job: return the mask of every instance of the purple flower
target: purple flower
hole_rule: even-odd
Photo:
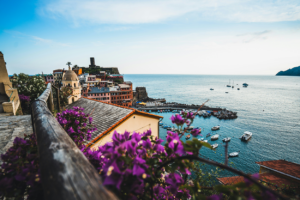
[[[147,136],[145,137],[151,136],[151,132],[152,134],[151,129],[150,129],[145,132],[143,132],[142,137],[144,137]]]
[[[212,195],[208,197],[206,197],[206,200],[222,200],[222,194],[217,194],[219,195],[216,194],[214,195]]]
[[[88,117],[89,123],[90,124],[91,124],[93,120],[92,117]]]
[[[200,130],[198,129],[192,129],[190,133],[195,137],[198,137],[196,136],[200,135],[203,136],[200,134]]]
[[[174,117],[173,114],[171,118],[170,118],[173,124],[175,124],[179,126],[179,125],[183,125],[184,123],[184,119],[180,116],[182,115],[176,114]]]
[[[151,146],[151,142],[149,138],[146,139],[148,140],[144,140],[142,146],[146,149],[150,149],[152,145]]]
[[[177,194],[178,190],[179,187],[184,184],[184,181],[180,175],[176,173],[170,173],[170,174],[166,176],[165,181],[168,185],[169,183],[169,189],[171,193],[176,194]]]
[[[194,119],[195,117],[195,116],[192,112],[188,112],[186,116],[187,119]]]
[[[73,122],[77,125],[79,125],[80,122],[77,120],[76,120]]]
[[[254,183],[250,180],[244,177],[244,180],[247,186],[249,186],[253,184]],[[256,173],[252,175],[252,178],[256,179],[254,180],[259,180],[259,176],[260,178],[259,173]]]

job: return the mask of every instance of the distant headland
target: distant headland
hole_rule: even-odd
[[[300,76],[300,66],[296,67],[295,67],[291,69],[289,69],[285,71],[281,71],[276,74],[276,76]]]

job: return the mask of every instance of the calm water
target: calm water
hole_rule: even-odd
[[[253,76],[236,76],[192,75],[125,75],[125,80],[129,80],[133,82],[133,86],[144,86],[147,88],[148,96],[154,98],[165,98],[169,102],[176,102],[192,104],[201,104],[208,99],[211,100],[205,105],[223,107],[238,112],[238,118],[234,120],[220,120],[214,117],[204,119],[199,117],[195,119],[193,126],[198,126],[204,128],[203,135],[207,134],[214,125],[220,125],[221,129],[215,132],[221,135],[218,140],[210,143],[218,143],[219,147],[214,151],[202,148],[201,153],[207,157],[220,162],[224,162],[224,148],[222,144],[222,139],[227,136],[233,137],[229,146],[229,153],[235,151],[240,151],[239,157],[229,159],[237,168],[247,173],[251,173],[258,172],[259,166],[254,162],[277,159],[283,159],[294,162],[300,163],[300,77]],[[242,135],[244,131],[249,131],[253,133],[253,137],[248,143],[242,142],[238,138]],[[172,125],[170,121],[171,113],[158,113],[164,117],[163,122],[167,124]],[[229,79],[234,82],[235,89],[225,87],[229,83]],[[164,140],[166,133],[166,129],[160,129],[160,135]],[[249,84],[248,88],[243,88],[242,85],[245,82]],[[209,90],[214,87],[214,91]],[[240,86],[240,90],[236,89]]]

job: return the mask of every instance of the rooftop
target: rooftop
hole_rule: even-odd
[[[262,173],[264,174],[260,174],[259,180],[266,182],[276,184],[274,185],[281,186],[282,184],[289,185],[294,185],[298,183],[296,183],[291,181],[283,177],[277,176],[275,174],[269,173]],[[234,177],[229,177],[217,178],[222,184],[227,185],[232,185],[237,183],[244,182],[244,177],[242,176],[232,176]]]
[[[255,162],[259,165],[268,168],[268,169],[277,171],[294,177],[298,179],[300,179],[300,165],[295,163],[284,160],[271,160],[273,161],[269,161]]]
[[[151,114],[136,110],[132,108],[120,106],[118,105],[107,103],[96,100],[83,97],[77,101],[67,106],[67,110],[73,108],[73,106],[77,106],[81,107],[85,109],[84,112],[88,114],[92,117],[93,117],[94,123],[98,130],[92,133],[92,138],[89,142],[89,146],[90,145],[94,142],[102,138],[103,135],[119,125],[122,122],[129,117],[134,113],[138,113],[150,117],[159,118],[163,118],[160,116]]]
[[[117,85],[121,88],[130,88],[130,86],[126,84],[119,84]]]

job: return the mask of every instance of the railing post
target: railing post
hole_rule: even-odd
[[[47,88],[40,97],[32,103],[32,119],[34,131],[37,139],[42,186],[45,200],[57,200],[61,199],[72,200],[90,200],[94,199],[101,200],[117,200],[114,194],[107,190],[102,184],[101,178],[96,170],[83,154],[80,150],[54,117],[47,107],[47,100],[51,92],[51,84],[48,84]]]

